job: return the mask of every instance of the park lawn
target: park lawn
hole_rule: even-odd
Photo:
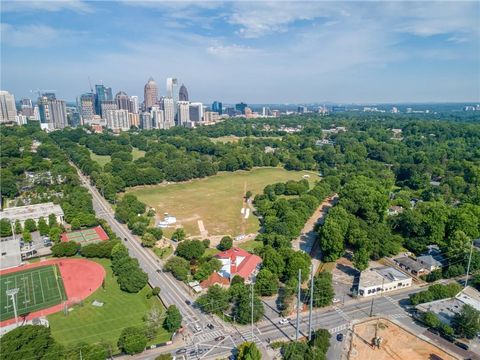
[[[109,163],[111,161],[111,157],[108,155],[98,155],[94,153],[89,149],[91,158],[92,160],[97,162],[98,164],[102,166],[102,168],[103,168],[105,164]]]
[[[254,195],[261,193],[266,185],[291,180],[301,180],[303,175],[309,174],[308,180],[312,183],[320,179],[317,175],[304,171],[289,171],[278,167],[276,168],[256,168],[250,171],[222,172],[210,177],[202,179],[195,179],[187,182],[171,184],[164,184],[128,189],[127,193],[134,194],[139,200],[156,209],[157,216],[162,217],[165,212],[177,217],[177,224],[184,227],[188,236],[199,236],[198,220],[202,220],[209,235],[225,235],[236,236],[243,233],[256,233],[259,229],[259,219],[251,213],[248,219],[244,219],[240,211],[242,207],[244,192],[250,190]],[[168,230],[164,234],[168,237]]]
[[[210,138],[211,141],[215,143],[227,143],[231,142],[235,143],[242,139],[250,138],[255,139],[271,139],[282,140],[281,136],[261,137],[252,137],[254,136],[248,137],[239,137],[234,135],[230,135],[228,136],[223,136],[215,138]]]
[[[146,152],[137,148],[133,147],[132,152],[133,161],[134,160],[136,160],[142,157],[144,157],[145,153]]]
[[[263,247],[263,243],[260,241],[252,240],[250,240],[239,244],[235,244],[235,242],[233,243],[234,247],[238,247],[246,251],[253,253],[255,249],[258,249]]]
[[[173,246],[170,245],[170,246],[162,248],[154,247],[153,246],[153,251],[160,259],[164,259],[171,255],[173,252]]]
[[[141,326],[143,322],[143,315],[154,306],[164,309],[158,298],[147,299],[146,294],[152,290],[147,286],[135,295],[121,291],[110,266],[110,259],[91,259],[100,264],[106,269],[105,290],[100,288],[86,299],[83,306],[76,305],[66,317],[63,312],[48,316],[52,334],[57,341],[64,345],[74,345],[80,342],[94,343],[103,342],[111,344],[114,353],[118,352],[117,341],[123,328],[131,326]],[[155,339],[150,343],[158,343],[170,340],[170,334],[162,328]],[[91,304],[95,299],[104,303],[103,307],[96,307]]]
[[[205,250],[204,257],[206,257],[213,256],[219,253],[221,251],[216,248],[208,248]]]

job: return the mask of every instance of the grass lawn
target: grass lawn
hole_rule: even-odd
[[[153,252],[161,259],[167,258],[169,256],[173,253],[173,246],[170,245],[170,246],[162,248],[155,247],[153,248]]]
[[[100,288],[85,300],[83,306],[75,306],[67,316],[62,312],[48,316],[53,337],[60,343],[64,345],[74,345],[80,342],[94,343],[103,342],[111,344],[114,352],[118,352],[117,341],[123,328],[131,326],[139,326],[143,324],[143,317],[148,310],[155,306],[163,310],[161,302],[156,298],[147,299],[146,294],[152,290],[147,286],[135,295],[121,291],[110,267],[110,259],[93,259],[106,269],[105,290]],[[159,343],[170,340],[170,334],[161,328],[157,337],[150,343]],[[91,304],[95,299],[104,303],[103,307],[96,307]]]
[[[202,220],[209,235],[225,235],[236,236],[242,233],[253,233],[259,230],[259,221],[252,213],[246,221],[240,211],[242,207],[244,193],[248,190],[252,191],[253,195],[261,193],[266,185],[278,182],[284,182],[290,180],[301,180],[304,174],[310,175],[309,181],[314,182],[320,178],[305,171],[288,171],[282,168],[257,168],[249,171],[223,172],[205,179],[196,179],[188,182],[172,184],[164,184],[153,186],[132,188],[127,192],[136,195],[139,200],[156,209],[156,213],[161,217],[165,212],[177,217],[177,223],[184,227],[188,236],[199,236],[198,220]]]
[[[213,256],[219,253],[221,251],[215,248],[208,248],[205,250],[204,257]]]
[[[135,160],[139,158],[144,157],[145,153],[145,151],[138,149],[134,147],[132,151],[132,156],[134,161]]]
[[[110,162],[111,158],[109,155],[98,155],[94,153],[89,149],[91,158],[94,162],[95,161],[103,167],[103,166],[109,162]]]
[[[66,298],[63,282],[58,269],[56,265],[49,265],[22,271],[2,275],[0,279],[0,304],[2,304],[0,308],[0,321],[11,319],[15,316],[13,304],[10,297],[5,293],[10,289],[19,288],[16,299],[18,315],[23,315],[59,304]]]
[[[245,242],[238,244],[237,245],[234,241],[233,247],[238,247],[249,252],[251,252],[253,253],[255,249],[261,248],[263,247],[263,243],[260,241],[251,240],[246,242]]]
[[[211,141],[215,143],[220,143],[237,142],[241,139],[245,139],[249,137],[238,137],[234,135],[229,135],[231,136],[225,136],[214,138],[210,138]],[[273,136],[269,137],[251,137],[249,138],[260,139],[275,139],[280,140],[283,138],[280,136]]]

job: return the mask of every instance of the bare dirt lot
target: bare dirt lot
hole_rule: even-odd
[[[421,339],[404,329],[388,320],[382,318],[371,320],[355,325],[349,357],[350,360],[364,359],[375,360],[402,360],[406,359],[411,360],[429,360],[433,359],[452,360],[457,359],[434,345]],[[375,336],[375,329],[378,323],[377,336],[382,338],[382,342],[379,349],[371,347],[372,340]]]

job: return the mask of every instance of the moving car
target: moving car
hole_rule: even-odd
[[[280,318],[279,324],[282,325],[288,324],[290,319],[286,318],[282,318],[281,320]]]
[[[182,349],[178,349],[176,352],[176,354],[183,354],[187,352],[187,349],[185,348],[180,348]]]
[[[225,339],[225,336],[219,336],[215,338],[214,341],[221,341]]]
[[[214,329],[214,325],[210,323],[208,324],[207,325],[207,329],[208,327],[211,331],[212,330]]]
[[[191,305],[192,304],[190,300],[185,300],[185,302],[187,305]]]
[[[338,333],[336,337],[337,341],[341,341],[339,342],[343,341],[344,337],[345,336],[341,333]]]
[[[194,327],[197,332],[201,331],[202,329],[200,325],[196,324],[195,323]]]

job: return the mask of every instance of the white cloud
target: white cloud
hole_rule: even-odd
[[[14,12],[37,11],[45,11],[56,12],[60,11],[69,10],[74,11],[80,13],[89,13],[93,11],[93,7],[85,1],[79,0],[42,0],[32,1],[18,0],[14,1],[10,0],[2,0],[2,6],[0,7],[2,12]]]
[[[243,56],[247,56],[258,55],[263,53],[261,50],[246,46],[245,46],[235,44],[231,45],[213,45],[206,48],[208,53],[216,56],[225,57],[236,56],[234,57]]]
[[[51,27],[44,25],[29,25],[21,27],[17,27],[4,23],[0,23],[0,29],[2,34],[1,39],[2,43],[17,47],[44,47],[51,46],[53,41],[56,41],[60,35],[59,31]]]

